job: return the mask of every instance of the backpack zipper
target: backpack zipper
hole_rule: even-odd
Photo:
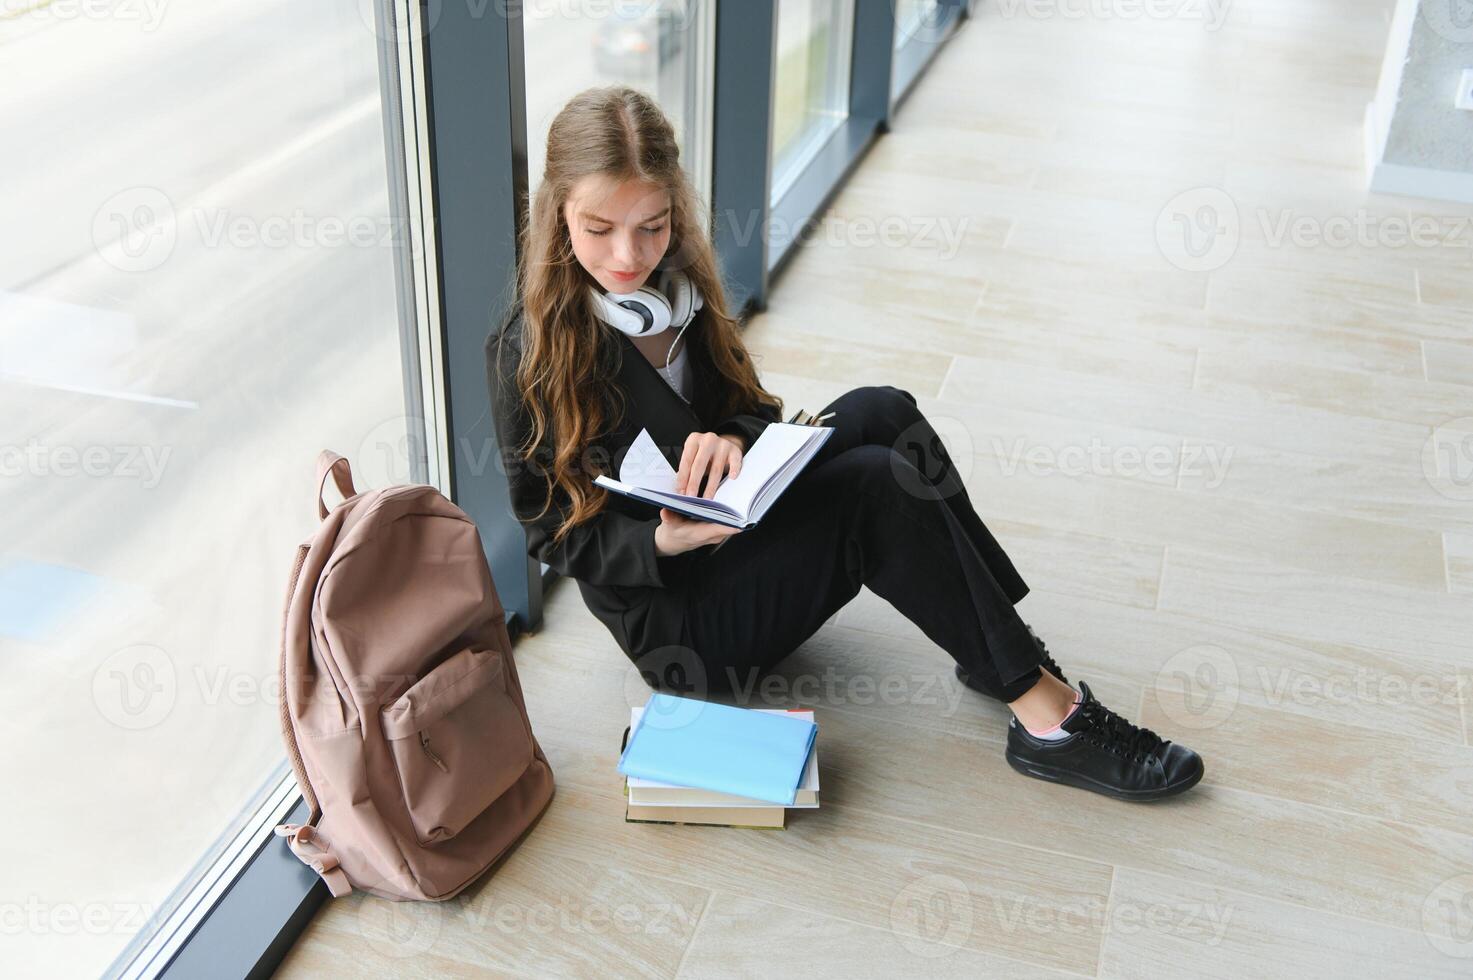
[[[432,749],[429,743],[429,739],[427,735],[424,731],[420,731],[418,734],[423,749],[426,755],[439,767],[442,772],[448,773],[448,767],[444,762]]]

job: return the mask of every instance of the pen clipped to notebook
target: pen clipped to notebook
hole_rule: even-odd
[[[836,415],[836,412],[830,412],[820,416],[814,416],[805,410],[800,409],[788,420],[790,424],[808,425],[812,426],[825,425],[827,420]]]

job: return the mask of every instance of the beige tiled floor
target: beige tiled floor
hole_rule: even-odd
[[[1471,209],[1362,193],[1358,126],[1378,73],[1389,1],[1239,0],[1217,32],[1194,20],[1026,17],[1027,4],[988,4],[944,52],[836,202],[832,219],[969,220],[952,256],[921,240],[888,248],[820,238],[797,256],[747,333],[766,384],[795,407],[816,408],[856,384],[893,384],[912,392],[968,468],[970,494],[1034,588],[1021,607],[1072,676],[1088,679],[1105,701],[1205,754],[1208,777],[1192,794],[1157,806],[1131,806],[1017,777],[1000,756],[1006,710],[957,686],[947,656],[867,590],[784,664],[782,676],[827,678],[828,685],[789,694],[819,709],[825,805],[779,833],[627,826],[620,821],[616,742],[629,703],[647,693],[566,581],[550,592],[547,628],[518,646],[533,721],[558,777],[559,793],[539,829],[484,886],[444,906],[389,906],[352,897],[325,908],[287,959],[284,976],[339,976],[345,962],[374,975],[708,975],[1467,976],[1473,969],[1473,758],[1465,682],[1473,673],[1473,487],[1436,467],[1433,432],[1457,453],[1473,421],[1473,242],[1420,248],[1294,246],[1271,239],[1283,215],[1466,218]],[[1237,254],[1205,272],[1175,269],[1158,246],[1157,215],[1176,194],[1205,186],[1227,191],[1243,218]]]

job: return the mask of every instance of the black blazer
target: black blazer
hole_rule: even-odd
[[[682,607],[671,583],[680,582],[693,564],[706,560],[717,546],[707,545],[675,556],[661,557],[655,554],[654,537],[660,520],[657,508],[610,492],[604,510],[594,519],[572,530],[560,545],[552,545],[552,534],[571,507],[567,494],[559,488],[547,513],[534,521],[546,498],[550,447],[539,445],[531,461],[519,462],[514,450],[531,436],[531,419],[521,404],[515,378],[522,351],[522,318],[518,307],[504,329],[492,333],[485,343],[488,384],[513,513],[526,530],[528,554],[577,582],[586,606],[606,625],[627,655],[636,656],[654,647],[681,642]],[[623,417],[618,418],[618,397],[610,392],[608,417],[616,420],[611,431],[583,451],[591,471],[617,476],[621,462],[639,431],[645,428],[673,466],[678,467],[686,438],[694,431],[740,435],[749,449],[768,424],[781,419],[777,408],[763,405],[757,414],[741,414],[719,419],[714,417],[720,381],[710,361],[698,321],[684,333],[694,384],[693,405],[687,405],[626,335],[611,328],[599,331],[600,345],[594,356],[605,358],[625,399]]]

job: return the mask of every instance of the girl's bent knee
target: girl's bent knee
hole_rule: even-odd
[[[915,408],[917,403],[913,395],[907,391],[890,385],[871,385],[854,388],[845,396],[858,403],[862,410],[882,412]]]

